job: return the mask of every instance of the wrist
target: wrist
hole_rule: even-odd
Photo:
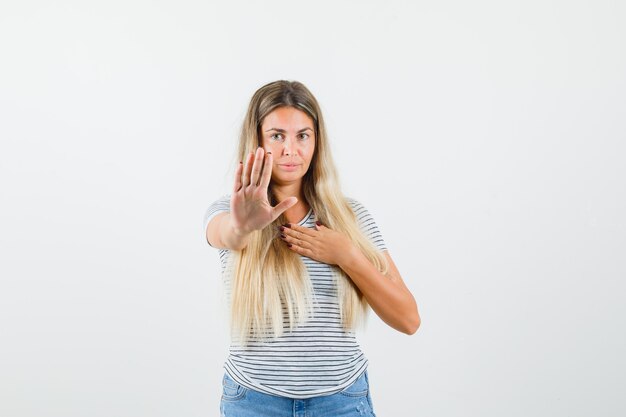
[[[359,263],[359,256],[362,256],[362,254],[358,248],[358,247],[351,243],[350,244],[347,249],[348,250],[343,251],[344,254],[340,260],[339,259],[338,265],[341,269],[345,271],[353,268],[355,262]]]
[[[236,227],[233,225],[231,225],[231,230],[233,234],[234,235],[238,237],[242,237],[246,235],[248,235],[240,228]]]
[[[223,231],[224,241],[230,249],[241,250],[246,247],[249,240],[250,232],[246,231],[234,224],[232,217],[230,217],[227,222],[225,222]]]
[[[235,236],[240,239],[244,239],[250,235],[250,232],[246,231],[241,228],[236,227],[233,225],[231,225],[231,230],[234,236]]]

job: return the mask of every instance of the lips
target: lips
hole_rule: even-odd
[[[289,172],[298,170],[301,164],[293,164],[289,163],[287,164],[279,164],[279,168],[285,171],[289,171]]]

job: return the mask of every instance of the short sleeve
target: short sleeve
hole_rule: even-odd
[[[203,232],[206,237],[207,227],[211,219],[217,215],[221,213],[230,211],[230,194],[222,196],[211,204],[209,206],[206,210],[203,217]]]
[[[381,251],[387,250],[387,248],[381,233],[375,221],[367,209],[358,201],[348,197],[348,201],[352,207],[357,219],[357,221],[364,235]]]

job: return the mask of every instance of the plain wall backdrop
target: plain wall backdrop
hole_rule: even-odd
[[[626,6],[620,1],[249,1],[13,1],[0,4],[0,415],[4,417],[200,417],[218,415],[228,334],[217,251],[206,244],[201,218],[209,204],[231,189],[237,134],[250,97],[262,84],[279,79],[299,80],[308,86],[321,103],[345,194],[362,201],[375,218],[400,272],[417,301],[423,324],[414,336],[403,335],[384,324],[373,312],[359,339],[370,362],[370,387],[377,417],[520,416],[626,416],[626,308],[624,302],[626,270]]]

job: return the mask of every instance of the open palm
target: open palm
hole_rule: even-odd
[[[274,207],[269,204],[267,193],[272,171],[273,161],[271,152],[266,154],[263,148],[259,147],[255,153],[250,152],[247,157],[245,168],[245,173],[243,163],[240,163],[235,175],[235,182],[230,203],[230,211],[234,229],[239,234],[247,234],[255,230],[259,230],[271,223],[285,211],[297,203],[297,197],[290,197],[284,200]]]

